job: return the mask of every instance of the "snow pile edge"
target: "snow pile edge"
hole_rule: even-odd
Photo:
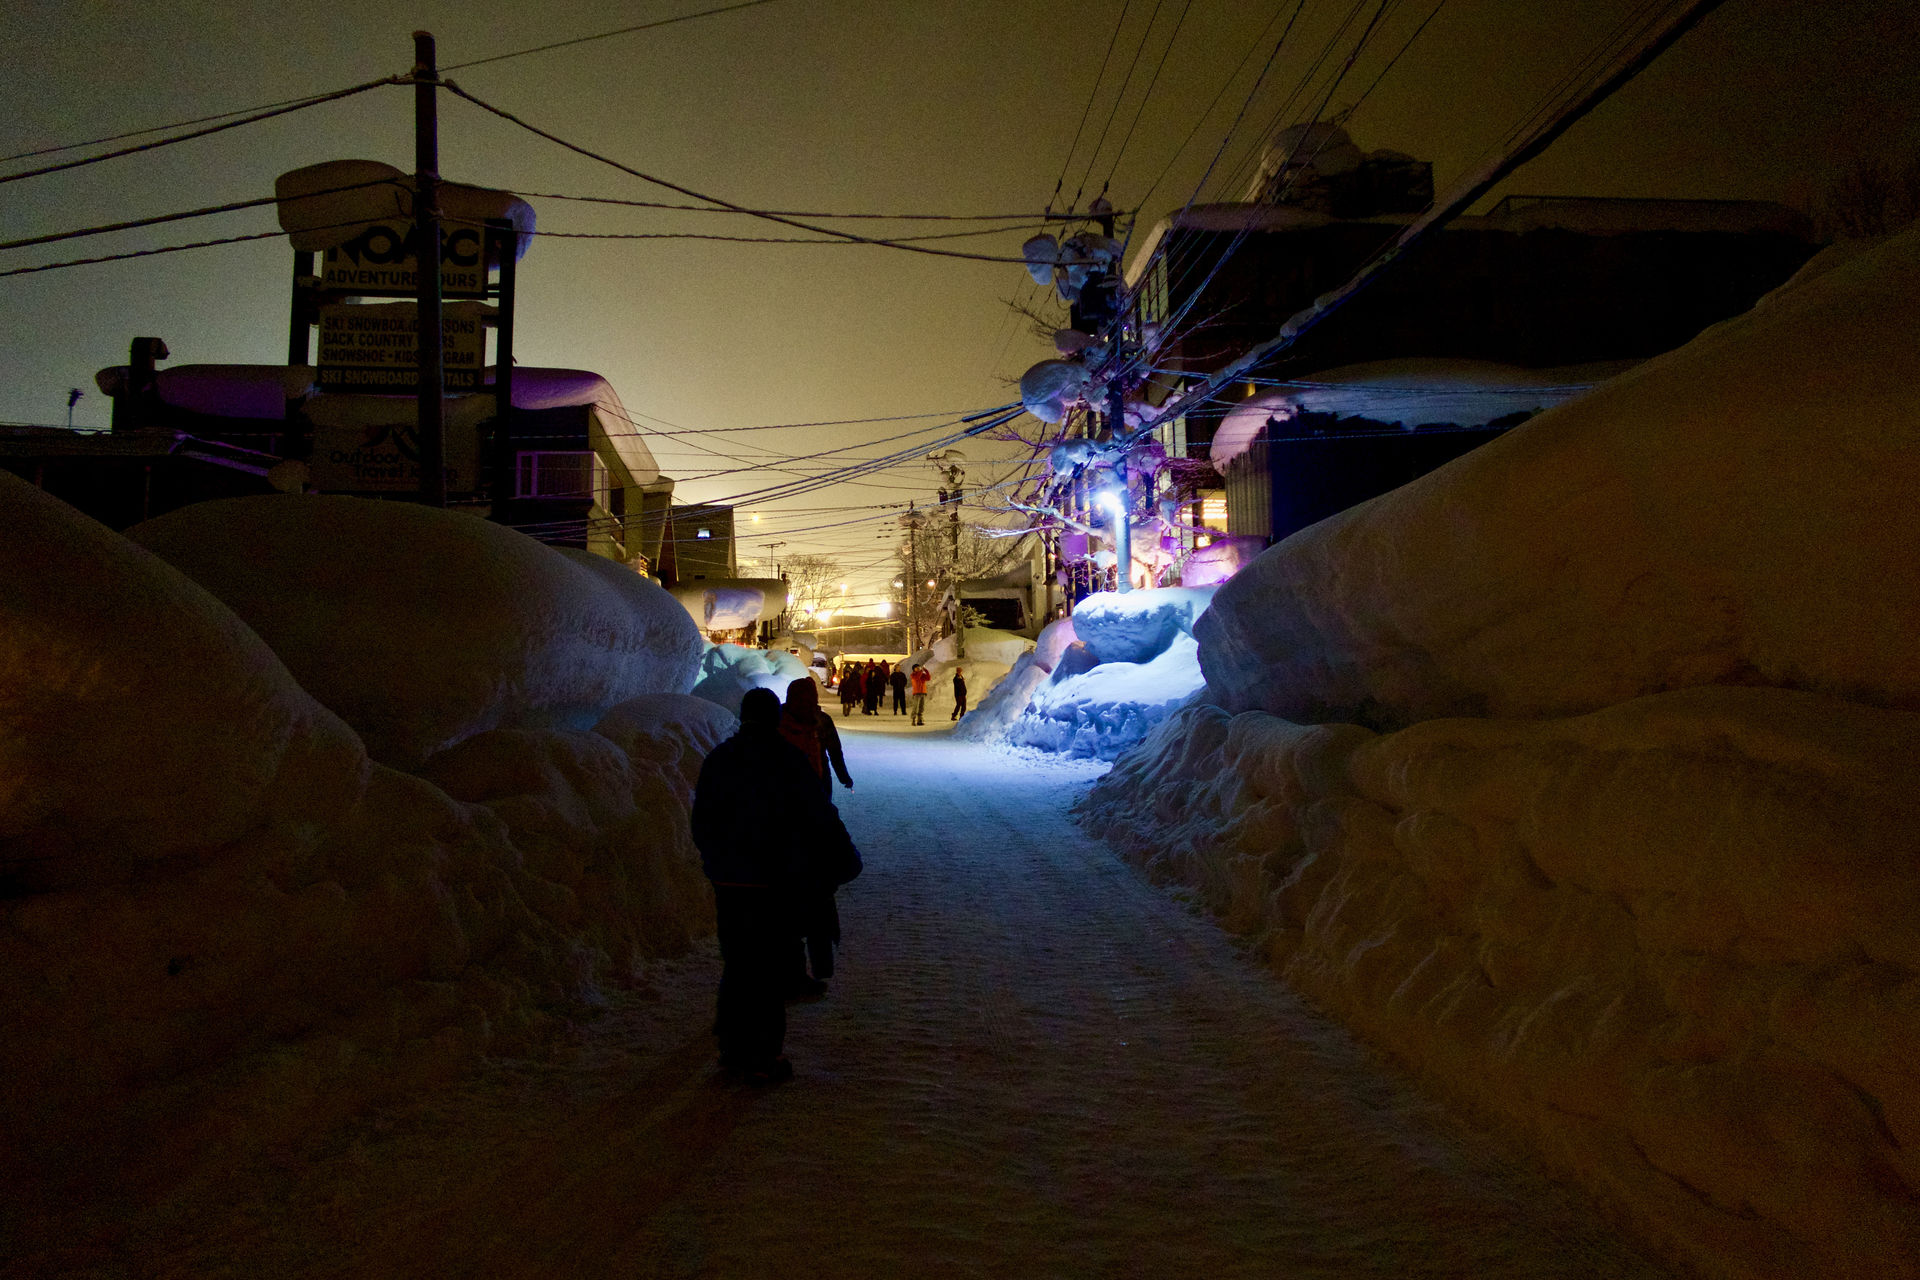
[[[1708,1276],[1920,1275],[1920,1076],[1920,931],[1920,717],[1779,689],[1707,687],[1649,696],[1581,717],[1553,720],[1436,720],[1381,737],[1354,724],[1300,726],[1267,714],[1189,705],[1114,766],[1081,803],[1081,821],[1155,878],[1192,885],[1229,930],[1252,938],[1279,975],[1600,1197],[1654,1242]]]

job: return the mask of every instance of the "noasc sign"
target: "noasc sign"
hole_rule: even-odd
[[[414,296],[418,290],[418,256],[413,225],[409,222],[375,223],[347,242],[324,251],[320,284],[323,289],[367,296]],[[439,254],[443,297],[483,297],[486,292],[488,276],[484,234],[480,228],[441,226]]]

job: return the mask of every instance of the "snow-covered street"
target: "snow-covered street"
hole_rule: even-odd
[[[1234,950],[1224,935],[1075,829],[1064,811],[1102,766],[1007,755],[947,737],[863,731],[854,716],[846,739],[857,790],[839,799],[867,859],[867,874],[841,893],[846,945],[828,998],[791,1008],[788,1044],[799,1078],[778,1088],[749,1091],[716,1078],[708,1026],[717,960],[710,949],[661,970],[645,999],[626,1000],[551,1063],[492,1063],[479,1077],[386,1113],[264,1174],[234,1203],[180,1205],[59,1260],[94,1274],[617,1276],[1618,1276],[1660,1274],[1571,1196],[1505,1161]]]

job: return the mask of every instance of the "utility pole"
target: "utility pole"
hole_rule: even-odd
[[[514,433],[513,386],[514,317],[517,300],[516,269],[519,245],[518,234],[509,220],[491,222],[488,236],[499,264],[499,312],[496,328],[495,361],[495,391],[496,397],[490,519],[497,523],[507,523],[509,505],[515,491],[517,453]]]
[[[908,513],[899,519],[908,531],[909,551],[909,561],[906,587],[908,614],[909,652],[918,650],[920,637],[917,612],[917,597],[919,588],[917,554],[917,531],[922,519],[910,501]]]
[[[447,498],[444,459],[444,380],[440,222],[438,209],[437,76],[435,39],[429,32],[413,32],[415,51],[413,74],[415,88],[416,180],[414,222],[417,280],[418,370],[417,425],[421,500],[429,505],[445,507]]]
[[[1116,561],[1116,591],[1124,594],[1131,590],[1131,491],[1125,456],[1123,454],[1118,467],[1119,492],[1110,514],[1113,521],[1114,542]],[[1124,431],[1124,396],[1119,379],[1115,378],[1109,384],[1107,394],[1107,411],[1110,438],[1119,439]],[[1120,323],[1117,318],[1114,322],[1116,348]]]

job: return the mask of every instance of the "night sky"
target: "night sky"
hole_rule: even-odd
[[[1124,22],[1055,207],[1103,186],[1123,209],[1147,197],[1139,231],[1192,196],[1273,43],[1269,34],[1183,149],[1181,144],[1271,20],[1295,7],[1222,0],[982,4],[777,0],[759,7],[448,73],[467,89],[560,135],[677,182],[753,207],[834,212],[1025,213],[1048,204],[1123,7]],[[1004,300],[1027,293],[1021,268],[856,246],[538,240],[521,264],[520,360],[602,372],[640,421],[706,428],[978,410],[1015,398],[1009,381],[1050,350],[1012,319]],[[1653,67],[1507,184],[1505,192],[1773,199],[1804,204],[1857,157],[1904,160],[1920,146],[1920,6],[1895,0],[1729,0]],[[255,4],[10,4],[0,59],[0,150],[9,155],[326,90],[409,69],[413,28],[435,32],[443,66],[712,6],[710,0],[638,4],[295,6]],[[283,360],[289,248],[270,240],[0,280],[0,421],[62,424],[68,386],[87,388],[75,424],[104,427],[110,407],[91,382],[139,333],[164,336],[177,363]],[[1637,5],[1631,0],[1450,0],[1348,122],[1362,148],[1391,147],[1433,161],[1442,189],[1491,147]],[[321,160],[364,156],[412,169],[412,91],[390,88],[127,160],[0,186],[5,239],[269,195],[277,173]],[[450,179],[526,192],[679,200],[442,96],[441,170]],[[881,580],[888,513],[860,505],[931,498],[936,476],[923,464],[795,500],[757,525],[795,550],[836,551],[865,588]],[[1311,0],[1199,198],[1238,199],[1259,137],[1351,7],[1349,0]],[[683,478],[871,440],[943,421],[925,420],[651,441],[664,471]],[[609,208],[533,197],[542,230],[798,235],[755,218]],[[0,255],[0,269],[274,228],[273,211],[262,209]],[[1330,104],[1351,106],[1432,8],[1432,0],[1394,3]],[[787,477],[760,469],[681,483],[682,498],[719,500]],[[1016,256],[1026,229],[940,245]],[[1119,147],[1177,22],[1181,28],[1123,153]],[[966,228],[890,223],[836,225],[900,235]],[[972,484],[1007,474],[975,446]],[[1325,77],[1277,121],[1310,117]],[[1138,48],[1138,66],[1117,113],[1112,96]],[[1089,164],[1090,143],[1112,116],[1101,155]]]

